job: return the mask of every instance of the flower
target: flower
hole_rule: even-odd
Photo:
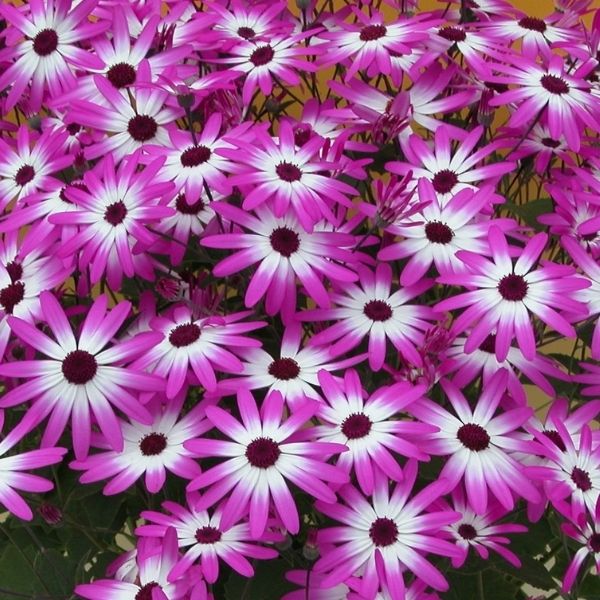
[[[423,342],[423,331],[429,328],[433,313],[430,307],[406,303],[431,287],[431,280],[424,279],[415,285],[391,292],[392,272],[388,264],[378,263],[374,273],[366,267],[359,267],[359,285],[345,283],[340,292],[331,293],[331,300],[335,307],[328,309],[312,309],[301,312],[297,316],[300,321],[312,321],[335,320],[334,324],[313,336],[308,344],[313,345],[333,344],[330,350],[334,353],[347,352],[356,347],[365,336],[369,336],[369,367],[376,371],[382,368],[385,361],[388,338],[405,360],[416,366],[422,366],[422,359],[414,346]]]
[[[183,445],[187,440],[205,433],[211,426],[204,417],[204,407],[199,404],[182,417],[181,410],[186,396],[182,392],[162,409],[159,401],[147,407],[153,417],[153,423],[146,425],[135,422],[120,422],[124,440],[124,449],[120,452],[110,450],[88,456],[85,460],[72,462],[70,468],[86,472],[79,478],[83,484],[111,478],[102,491],[107,495],[118,494],[131,486],[144,474],[146,489],[153,494],[159,492],[164,486],[167,470],[183,478],[191,480],[200,474],[200,467]],[[100,438],[91,441],[94,446],[105,449],[111,447]]]
[[[331,230],[326,224],[316,223],[311,234],[305,231],[295,216],[289,214],[277,217],[269,205],[256,206],[253,215],[231,204],[221,202],[213,204],[213,209],[231,222],[242,226],[250,232],[221,233],[214,235],[205,235],[201,241],[201,245],[213,248],[232,248],[238,251],[220,261],[213,269],[213,275],[223,277],[240,271],[250,265],[260,262],[246,288],[244,302],[247,307],[253,307],[266,294],[266,311],[269,316],[280,312],[288,319],[297,305],[296,275],[308,294],[321,307],[330,307],[330,296],[321,279],[322,274],[337,281],[354,282],[359,276],[341,264],[356,260],[349,249],[353,245],[354,237],[346,233]]]
[[[314,572],[327,574],[321,585],[328,587],[342,583],[357,572],[361,573],[360,593],[365,598],[374,599],[380,584],[385,583],[392,600],[405,600],[405,584],[402,571],[409,570],[437,590],[447,590],[449,586],[441,572],[422,555],[426,552],[452,557],[460,554],[454,545],[439,537],[440,530],[460,518],[460,513],[447,510],[425,512],[437,498],[449,490],[447,480],[439,479],[411,497],[417,473],[416,461],[409,460],[404,470],[405,479],[390,489],[386,478],[381,478],[376,482],[371,503],[350,485],[343,486],[338,492],[343,502],[332,503],[318,502],[316,506],[323,513],[342,525],[320,530],[318,538],[320,543],[337,545],[314,565]]]
[[[0,5],[0,14],[27,39],[18,42],[12,50],[13,63],[0,74],[0,91],[12,84],[4,109],[8,111],[19,101],[30,81],[32,85],[28,95],[30,109],[36,112],[40,108],[47,88],[53,97],[78,84],[73,69],[93,69],[102,67],[102,62],[95,56],[82,49],[77,43],[97,36],[109,28],[110,21],[85,22],[98,3],[98,0],[83,0],[74,7],[72,0],[56,3],[50,0],[39,1],[24,12],[5,2]]]
[[[140,515],[150,523],[139,526],[136,530],[137,535],[158,538],[162,538],[171,527],[176,530],[179,548],[186,548],[184,555],[167,572],[167,581],[175,582],[188,571],[199,558],[203,577],[209,583],[216,582],[219,574],[219,558],[235,571],[246,577],[253,577],[254,569],[246,557],[262,559],[276,558],[277,550],[264,547],[248,541],[256,541],[259,536],[251,535],[249,523],[236,523],[237,519],[227,519],[229,524],[225,524],[225,512],[221,505],[211,516],[206,510],[193,507],[198,498],[198,494],[190,494],[186,507],[171,501],[164,501],[162,506],[170,515],[154,511],[143,511]]]
[[[507,372],[502,368],[487,384],[477,401],[475,408],[471,409],[463,394],[449,380],[442,380],[441,385],[456,415],[449,412],[429,400],[422,400],[411,407],[411,412],[422,421],[438,427],[440,432],[429,434],[426,446],[428,453],[450,456],[439,476],[447,479],[451,490],[464,478],[469,505],[477,515],[484,515],[488,509],[488,490],[507,511],[514,508],[514,496],[523,497],[533,502],[539,501],[539,493],[531,482],[524,468],[510,453],[517,451],[531,453],[532,446],[530,442],[517,439],[514,433],[534,414],[530,407],[521,407],[495,414],[506,386]]]
[[[402,470],[392,452],[411,458],[425,460],[429,458],[419,442],[419,437],[437,430],[426,424],[397,418],[401,412],[410,412],[410,406],[421,398],[425,390],[424,386],[414,386],[407,382],[403,382],[379,388],[366,399],[357,371],[348,368],[341,383],[322,368],[317,375],[326,401],[320,405],[317,417],[323,424],[316,427],[314,431],[315,438],[321,441],[340,443],[348,446],[348,451],[340,455],[335,464],[347,473],[354,472],[360,488],[365,495],[372,495],[375,482],[375,470],[380,469],[391,481],[401,481],[403,477]]]
[[[70,416],[72,424],[71,433],[76,459],[85,459],[89,451],[93,415],[102,433],[113,449],[122,451],[124,444],[121,426],[112,408],[118,408],[128,416],[142,423],[152,424],[152,416],[127,389],[153,391],[161,388],[162,380],[156,376],[115,365],[131,359],[159,342],[162,336],[155,333],[143,333],[129,340],[104,349],[128,316],[131,306],[128,301],[120,302],[108,313],[106,295],[98,296],[89,310],[77,340],[62,307],[52,293],[45,291],[40,294],[41,309],[56,342],[30,323],[13,315],[7,319],[12,332],[47,358],[42,360],[22,361],[0,364],[0,375],[23,378],[31,380],[5,393],[0,400],[0,407],[14,406],[29,400],[33,402],[17,429],[26,433],[51,414],[41,442],[42,448],[53,446],[63,432]]]
[[[575,330],[568,321],[569,313],[586,314],[585,305],[571,298],[569,293],[590,286],[590,281],[576,275],[572,267],[544,261],[542,268],[533,268],[545,248],[548,237],[545,233],[538,233],[529,240],[514,265],[511,256],[511,250],[502,231],[496,225],[489,228],[489,245],[492,261],[467,250],[458,251],[456,256],[472,269],[470,274],[443,274],[438,280],[444,283],[472,286],[477,289],[443,300],[435,306],[435,310],[440,312],[467,306],[466,310],[453,322],[452,333],[459,334],[477,319],[477,324],[473,327],[465,344],[465,350],[468,354],[478,348],[491,331],[496,331],[495,347],[497,360],[502,361],[506,359],[512,341],[515,336],[518,346],[527,360],[534,360],[536,353],[536,342],[530,314],[534,314],[550,327],[568,337],[575,337]],[[565,311],[562,315],[556,309]]]
[[[133,368],[151,370],[151,372],[167,379],[166,392],[167,398],[172,399],[185,385],[190,367],[204,388],[213,392],[216,387],[215,368],[221,371],[237,373],[241,372],[243,367],[241,361],[227,348],[248,347],[258,347],[262,344],[257,340],[240,335],[263,326],[262,322],[237,322],[251,314],[247,312],[239,312],[220,317],[209,317],[194,319],[189,307],[177,305],[169,312],[152,319],[149,324],[152,330],[161,333],[161,341],[132,364]]]
[[[237,404],[243,423],[218,406],[208,406],[205,413],[216,428],[234,441],[203,438],[190,440],[183,446],[200,457],[228,457],[225,461],[207,470],[188,485],[188,491],[208,487],[198,502],[198,508],[209,507],[229,493],[223,507],[222,527],[227,528],[249,510],[250,532],[253,537],[260,537],[266,529],[269,510],[273,509],[287,530],[293,534],[298,533],[300,525],[297,508],[285,481],[287,479],[312,496],[327,502],[335,502],[335,493],[323,482],[344,483],[349,479],[341,470],[324,461],[329,455],[345,451],[346,447],[340,444],[312,441],[295,441],[293,435],[300,430],[315,413],[318,407],[317,402],[307,400],[304,405],[298,407],[288,419],[282,421],[284,402],[280,393],[276,391],[269,392],[258,411],[254,398],[248,390],[240,388],[237,397]]]

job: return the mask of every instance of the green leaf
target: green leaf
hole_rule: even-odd
[[[520,568],[516,568],[511,565],[500,557],[494,557],[492,564],[493,568],[499,572],[543,590],[555,589],[557,585],[549,572],[542,563],[528,555],[519,555],[522,564]]]
[[[444,600],[464,600],[469,599],[478,600],[483,597],[486,600],[512,600],[520,597],[519,594],[520,584],[516,581],[506,577],[495,571],[489,569],[485,569],[471,574],[464,574],[460,572],[450,571],[446,576],[450,585],[450,589],[445,593],[439,595]],[[482,594],[481,583],[483,588],[483,596]]]
[[[506,204],[501,207],[507,210],[513,215],[517,217],[526,224],[538,230],[544,229],[546,227],[539,223],[537,219],[540,215],[552,212],[553,208],[553,202],[551,198],[540,198],[520,205],[514,204]]]
[[[70,596],[73,590],[77,565],[76,560],[66,557],[56,550],[51,549],[44,552],[39,552],[35,558],[34,563],[34,568],[36,572],[46,585],[52,597],[59,597]]]
[[[225,586],[225,596],[226,600],[273,600],[281,597],[286,593],[297,588],[288,582],[284,576],[286,571],[290,570],[290,566],[282,559],[268,561],[263,561],[255,563],[255,576],[249,579],[245,578],[234,572],[233,571]]]

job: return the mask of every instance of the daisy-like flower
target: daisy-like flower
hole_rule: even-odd
[[[475,188],[477,183],[484,181],[491,186],[503,175],[515,169],[515,162],[502,161],[477,167],[476,165],[502,146],[503,142],[496,140],[474,151],[484,131],[482,127],[475,127],[461,142],[454,151],[450,140],[454,137],[445,125],[440,125],[435,132],[433,149],[420,136],[414,135],[401,139],[401,143],[407,162],[390,162],[385,165],[390,172],[405,176],[410,170],[415,186],[419,179],[425,178],[431,181],[442,205],[461,189],[468,188]]]
[[[152,416],[127,389],[155,391],[160,389],[164,382],[158,377],[115,365],[121,364],[158,343],[162,336],[155,333],[143,333],[129,340],[104,349],[128,316],[131,306],[129,302],[121,302],[107,313],[108,302],[105,295],[98,296],[89,310],[77,340],[73,333],[68,318],[54,295],[43,291],[40,296],[41,311],[57,341],[51,339],[31,324],[14,316],[8,317],[8,324],[17,336],[47,358],[40,360],[11,362],[0,365],[0,375],[31,380],[5,393],[0,400],[0,407],[11,407],[29,400],[34,401],[19,425],[19,430],[29,431],[43,420],[47,415],[52,414],[41,441],[42,447],[53,446],[63,432],[70,416],[72,421],[72,438],[76,459],[85,459],[89,450],[93,415],[102,433],[113,449],[122,451],[124,444],[121,427],[112,407],[122,410],[129,417],[141,423],[152,424]]]
[[[65,193],[75,201],[78,210],[54,214],[49,217],[50,223],[71,227],[78,224],[79,232],[61,245],[59,253],[60,257],[69,257],[81,250],[79,265],[82,270],[90,267],[91,283],[97,283],[105,273],[111,289],[120,288],[123,275],[133,277],[136,273],[152,280],[155,275],[148,257],[141,255],[134,264],[134,246],[150,247],[156,238],[147,228],[148,223],[173,215],[173,208],[158,204],[159,199],[172,189],[172,183],[154,180],[162,164],[162,159],[155,160],[142,171],[138,171],[141,151],[137,151],[116,169],[112,153],[105,158],[101,170],[101,178],[91,170],[84,175],[85,190],[72,185]],[[135,254],[141,254],[138,247]],[[140,258],[143,265],[140,269]]]
[[[167,470],[189,481],[200,474],[200,467],[183,445],[186,440],[201,435],[212,427],[204,417],[204,406],[196,405],[190,412],[180,418],[186,393],[181,393],[162,409],[160,400],[156,400],[148,407],[153,417],[153,423],[146,425],[134,421],[121,423],[124,441],[124,449],[120,452],[113,451],[100,436],[93,436],[92,445],[109,451],[90,455],[83,461],[75,461],[71,463],[70,468],[86,471],[80,478],[81,483],[89,483],[111,478],[104,488],[104,494],[109,495],[120,493],[134,484],[140,477],[145,476],[146,489],[151,493],[156,493],[161,490],[165,482]]]
[[[74,7],[72,0],[57,2],[50,0],[28,3],[29,10],[24,12],[5,2],[0,5],[0,14],[26,38],[11,49],[10,57],[15,61],[0,74],[0,91],[11,85],[4,108],[7,112],[19,101],[30,81],[31,87],[28,97],[30,110],[36,111],[40,108],[45,90],[49,90],[52,97],[78,84],[72,69],[95,69],[102,67],[102,62],[95,56],[81,49],[76,43],[96,37],[111,26],[109,21],[87,22],[88,17],[98,3],[98,0],[83,0]]]
[[[39,468],[59,463],[67,452],[67,448],[51,447],[43,448],[5,456],[9,451],[17,445],[21,438],[21,434],[14,429],[3,436],[0,446],[0,471],[2,475],[0,482],[0,504],[13,515],[28,521],[33,519],[33,514],[30,508],[20,495],[19,491],[32,492],[46,492],[53,489],[53,483],[39,476],[24,472],[25,470]],[[4,411],[0,410],[0,430],[4,423]]]
[[[297,295],[296,277],[300,280],[307,293],[319,306],[330,307],[330,297],[321,278],[322,274],[331,279],[344,282],[357,281],[357,274],[338,263],[352,262],[356,260],[349,249],[354,245],[354,236],[332,230],[324,224],[316,224],[311,234],[307,233],[294,215],[275,216],[269,205],[258,206],[254,210],[254,215],[225,202],[218,202],[211,207],[228,220],[245,228],[248,232],[223,233],[205,236],[200,240],[203,246],[222,249],[236,249],[235,253],[220,261],[213,269],[213,276],[222,277],[236,273],[255,263],[259,263],[246,289],[244,299],[246,307],[254,307],[266,294],[266,313],[272,316],[280,311],[288,318],[297,305]]]
[[[237,404],[242,419],[241,423],[220,407],[212,406],[206,407],[206,415],[216,428],[234,441],[228,441],[209,438],[191,440],[183,445],[199,457],[223,457],[228,459],[206,471],[188,485],[189,491],[207,487],[198,504],[199,509],[209,507],[229,493],[223,508],[222,526],[227,528],[249,510],[250,530],[253,537],[259,537],[265,531],[269,512],[272,507],[289,533],[298,533],[300,525],[297,508],[285,480],[289,480],[305,492],[325,502],[335,502],[335,493],[323,482],[346,483],[349,479],[342,470],[326,462],[325,458],[346,450],[346,445],[313,441],[295,441],[293,434],[301,430],[314,415],[318,407],[316,402],[307,400],[305,404],[298,407],[290,417],[282,422],[284,401],[279,392],[273,391],[264,399],[259,412],[255,400],[249,391],[242,388],[238,391]]]
[[[363,493],[369,496],[373,493],[376,469],[380,469],[390,480],[399,481],[403,478],[401,467],[392,452],[411,458],[425,460],[429,458],[418,443],[419,436],[436,431],[431,426],[407,420],[399,420],[395,417],[402,412],[410,412],[410,405],[420,399],[425,391],[425,386],[414,386],[406,381],[378,389],[366,399],[358,374],[354,369],[346,369],[343,382],[339,382],[325,370],[318,371],[319,382],[326,400],[320,406],[317,416],[322,425],[313,428],[317,440],[345,444],[349,450],[339,456],[335,464],[349,474],[352,470]]]
[[[471,286],[479,288],[447,299],[435,305],[436,312],[468,307],[454,322],[451,332],[459,334],[476,320],[465,345],[465,351],[469,353],[477,349],[492,331],[496,331],[496,358],[503,362],[507,357],[512,340],[516,337],[517,343],[525,358],[533,360],[536,354],[536,342],[530,312],[539,317],[546,325],[568,337],[576,337],[575,329],[567,320],[569,313],[581,316],[586,314],[585,305],[571,298],[572,292],[589,287],[590,281],[576,275],[573,267],[546,262],[539,268],[534,268],[546,245],[547,235],[541,232],[529,240],[514,265],[511,256],[511,250],[502,231],[491,225],[488,236],[492,261],[472,252],[461,250],[456,255],[471,268],[472,274],[444,275],[438,279],[444,283]],[[561,315],[556,309],[566,311]]]
[[[171,582],[166,578],[179,559],[177,533],[174,527],[166,527],[160,541],[149,538],[139,539],[135,560],[137,567],[137,577],[132,581],[118,579],[99,579],[87,584],[81,584],[76,587],[75,592],[78,596],[91,600],[179,600],[185,597],[189,587],[189,582],[185,579],[181,579],[176,582]]]
[[[513,523],[496,523],[506,516],[507,510],[497,503],[492,503],[485,514],[479,515],[474,512],[466,500],[462,489],[459,485],[452,493],[452,508],[462,515],[461,519],[446,528],[447,533],[453,538],[462,555],[458,557],[452,557],[452,564],[454,568],[460,568],[467,560],[469,549],[473,548],[482,559],[488,560],[490,550],[496,552],[516,568],[521,567],[521,562],[516,554],[505,547],[511,540],[504,535],[510,533],[527,533],[527,527]],[[445,508],[451,507],[443,501],[439,503]]]
[[[204,388],[213,392],[216,387],[215,369],[226,372],[239,373],[243,370],[242,362],[229,350],[235,348],[260,347],[261,343],[257,340],[246,337],[243,334],[263,326],[264,322],[237,322],[248,316],[250,312],[233,313],[222,317],[206,317],[195,320],[189,308],[184,306],[176,306],[171,313],[151,319],[150,326],[153,330],[162,334],[161,341],[133,363],[134,368],[151,370],[151,372],[167,379],[166,394],[169,399],[173,398],[186,383],[190,368]]]
[[[213,113],[204,125],[201,133],[195,135],[193,141],[188,132],[177,130],[169,131],[170,144],[150,147],[146,149],[150,154],[165,157],[165,161],[160,173],[161,177],[174,182],[177,191],[182,191],[191,198],[198,197],[203,191],[205,185],[224,195],[231,193],[231,186],[224,174],[228,169],[230,161],[223,157],[219,151],[223,149],[233,149],[232,145],[219,137],[222,124],[222,117],[220,113]],[[232,131],[227,135],[236,136],[242,136],[244,131],[251,125],[247,122],[244,126]]]
[[[502,63],[495,64],[494,68],[507,75],[493,77],[495,82],[505,84],[513,84],[519,87],[497,95],[488,102],[492,106],[501,106],[514,103],[518,106],[512,113],[508,125],[515,128],[519,128],[545,113],[549,131],[552,139],[559,139],[562,133],[572,151],[579,152],[581,141],[581,131],[586,125],[596,132],[600,131],[600,123],[597,118],[600,111],[600,98],[590,93],[591,83],[584,79],[594,67],[594,61],[587,61],[571,73],[562,56],[554,55],[548,61],[546,66],[522,57],[513,65]]]
[[[278,35],[266,41],[244,41],[230,49],[227,57],[211,59],[213,62],[229,65],[229,68],[244,74],[244,81],[242,91],[242,98],[245,105],[249,105],[255,92],[259,89],[264,96],[268,97],[273,89],[273,81],[281,81],[290,86],[298,85],[302,81],[296,71],[312,72],[316,70],[315,65],[301,58],[306,55],[314,55],[320,51],[313,46],[305,46],[301,43],[308,37],[314,34],[314,30],[286,36]]]
[[[541,451],[546,460],[542,465],[526,467],[531,476],[543,481],[545,493],[553,505],[576,521],[586,513],[593,515],[600,496],[600,446],[598,438],[593,436],[590,427],[586,424],[582,426],[578,435],[570,433],[563,423],[554,415],[550,422],[557,434],[551,436],[539,431],[533,430],[534,435],[541,446]],[[568,510],[561,509],[567,499],[570,506]]]
[[[491,224],[508,229],[517,225],[509,219],[499,220],[476,219],[484,208],[490,208],[493,191],[492,186],[487,186],[477,191],[463,189],[442,205],[430,181],[422,177],[418,184],[419,197],[422,202],[429,201],[419,212],[398,225],[393,224],[385,230],[401,237],[401,241],[390,244],[378,252],[378,260],[393,260],[409,257],[408,263],[403,268],[400,279],[400,285],[407,286],[415,284],[424,276],[433,263],[440,274],[451,273],[464,273],[469,268],[454,255],[459,250],[469,250],[478,254],[485,254],[488,249],[487,234]]]
[[[247,522],[237,523],[237,519],[225,518],[226,512],[221,505],[211,516],[206,510],[193,507],[200,497],[196,494],[189,494],[186,507],[171,501],[163,502],[162,507],[171,514],[166,514],[154,511],[143,511],[140,515],[150,523],[139,526],[136,530],[136,535],[161,538],[170,527],[176,529],[179,548],[185,548],[185,553],[168,572],[168,581],[175,582],[190,569],[196,561],[200,562],[203,577],[209,584],[217,581],[219,574],[219,558],[235,571],[245,577],[253,577],[254,569],[246,557],[254,559],[269,559],[277,557],[277,551],[254,543],[261,537],[251,534],[250,527]]]
[[[99,75],[94,76],[95,83],[102,96],[102,104],[93,103],[82,99],[74,101],[69,109],[69,122],[91,127],[99,131],[113,134],[108,137],[85,148],[84,157],[89,160],[111,154],[116,163],[139,148],[145,148],[148,144],[169,145],[166,126],[183,114],[183,110],[164,106],[169,93],[156,86],[151,86],[151,75],[149,63],[144,60],[138,67],[136,84],[129,89],[133,103],[106,79]]]
[[[322,399],[319,390],[318,372],[323,369],[329,372],[345,368],[366,359],[366,354],[361,354],[345,359],[332,361],[333,357],[328,348],[309,346],[301,348],[303,333],[299,323],[292,321],[286,327],[283,334],[278,359],[261,349],[250,349],[239,352],[244,360],[244,369],[240,376],[218,381],[218,392],[234,393],[241,387],[251,390],[267,388],[267,393],[273,390],[279,391],[292,410],[304,402],[305,398]]]
[[[337,179],[331,174],[338,166],[320,158],[319,154],[327,141],[316,135],[300,148],[296,147],[293,129],[289,122],[281,122],[278,140],[273,139],[264,127],[255,126],[252,131],[253,137],[251,143],[247,138],[226,137],[237,149],[220,149],[219,153],[230,159],[229,169],[233,174],[229,181],[232,186],[253,186],[245,196],[243,206],[244,210],[251,210],[268,201],[272,201],[275,215],[282,218],[289,213],[290,207],[306,231],[310,232],[318,221],[324,218],[335,225],[338,221],[332,211],[333,202],[350,207],[350,198],[356,194],[356,189]]]
[[[426,512],[437,499],[449,489],[448,482],[441,479],[427,486],[415,495],[411,496],[417,473],[417,461],[409,460],[404,471],[406,477],[391,490],[386,476],[377,479],[371,502],[367,501],[356,489],[349,485],[343,486],[338,492],[344,503],[331,503],[317,502],[317,509],[342,525],[320,530],[318,534],[319,544],[336,544],[335,548],[327,552],[314,566],[314,572],[328,574],[322,583],[324,587],[336,585],[346,581],[353,575],[360,573],[360,592],[363,598],[374,600],[381,584],[389,590],[391,600],[405,600],[405,585],[403,573],[408,570],[427,582],[435,590],[448,590],[448,584],[439,570],[423,556],[426,552],[446,556],[458,556],[459,552],[449,541],[440,538],[440,530],[460,518],[460,514],[451,510],[433,511]]]
[[[534,413],[530,407],[520,407],[495,415],[506,386],[507,374],[503,368],[487,383],[473,410],[459,389],[447,380],[442,380],[441,384],[456,415],[449,412],[429,400],[422,400],[411,407],[411,412],[422,421],[438,427],[440,432],[429,435],[426,445],[428,453],[450,456],[439,476],[448,479],[452,489],[464,478],[469,503],[477,515],[485,514],[488,508],[488,491],[492,494],[506,510],[513,510],[515,496],[535,502],[541,497],[524,471],[524,467],[510,454],[516,450],[531,454],[531,442],[518,439],[514,434]]]
[[[344,285],[339,292],[331,293],[331,300],[334,307],[330,309],[311,309],[297,314],[300,321],[321,321],[330,320],[336,322],[311,338],[309,345],[333,344],[331,349],[335,354],[353,350],[367,335],[369,339],[369,367],[376,371],[382,368],[385,361],[388,339],[405,360],[416,366],[422,366],[422,359],[415,347],[424,341],[423,332],[431,327],[429,320],[433,318],[433,311],[427,306],[407,304],[408,301],[420,295],[431,287],[431,281],[424,279],[413,286],[402,288],[392,293],[392,271],[389,265],[379,262],[374,273],[366,267],[359,267],[359,285],[351,284]]]
[[[16,148],[11,147],[5,140],[0,139],[0,211],[4,209],[12,199],[19,200],[39,190],[44,190],[53,184],[60,183],[51,175],[71,165],[73,161],[73,157],[65,151],[65,141],[68,134],[51,131],[47,131],[34,141],[28,127],[24,125],[19,128],[17,133]]]
[[[414,15],[409,19],[398,19],[391,23],[384,24],[383,14],[375,10],[370,16],[352,6],[352,15],[358,19],[356,23],[341,22],[336,30],[322,32],[318,34],[319,39],[328,40],[323,44],[324,50],[319,58],[320,66],[340,64],[347,60],[346,80],[352,77],[359,71],[364,71],[369,78],[380,74],[391,75],[393,67],[391,57],[396,54],[411,55],[412,48],[429,39],[430,35],[428,31],[433,23],[427,20],[427,15],[422,14]]]

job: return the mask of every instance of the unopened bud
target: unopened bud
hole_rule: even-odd
[[[47,524],[52,525],[57,525],[62,522],[62,512],[59,508],[55,506],[50,504],[44,503],[38,508],[38,512],[42,518]]]
[[[191,109],[193,106],[195,101],[195,97],[193,93],[179,93],[177,96],[177,101],[179,106],[184,109]]]
[[[286,532],[281,541],[275,543],[274,546],[280,551],[284,551],[288,549],[292,546],[292,539],[290,535]]]
[[[173,301],[179,298],[180,292],[180,285],[176,280],[168,278],[160,278],[156,284],[156,290],[159,295],[165,299],[169,301]]]
[[[314,561],[318,558],[320,554],[318,546],[318,542],[317,538],[318,532],[317,528],[314,527],[310,527],[307,533],[306,541],[303,547],[302,553],[305,558],[310,561]]]
[[[311,2],[311,0],[296,0],[296,5],[299,10],[303,11],[307,10],[310,6]]]
[[[269,98],[268,98],[265,104],[265,108],[268,112],[272,114],[276,114],[279,111],[280,107],[280,102],[275,98],[271,97]]]
[[[28,124],[30,128],[39,131],[41,130],[41,117],[38,115],[32,115],[28,120]]]

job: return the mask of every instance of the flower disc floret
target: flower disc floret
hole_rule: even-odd
[[[33,41],[33,51],[40,56],[47,56],[55,51],[58,47],[59,40],[57,32],[52,29],[48,28],[39,32],[35,37]]]
[[[84,385],[93,379],[97,372],[98,365],[96,360],[93,355],[86,351],[82,350],[76,350],[67,354],[62,363],[62,373],[68,382],[78,385]]]

